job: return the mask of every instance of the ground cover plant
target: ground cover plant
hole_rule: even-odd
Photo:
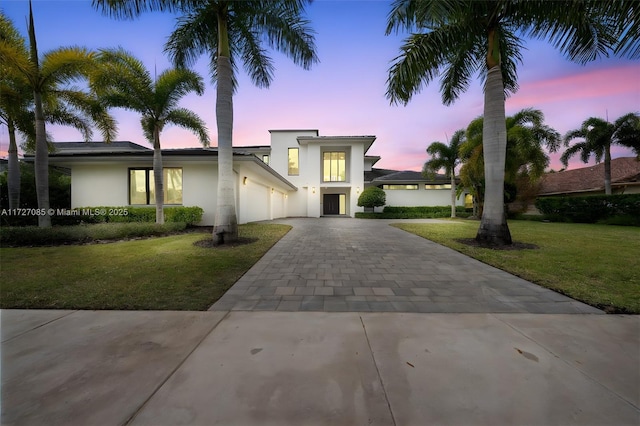
[[[2,267],[0,271],[0,308],[58,309],[191,310],[206,310],[281,238],[290,230],[291,226],[271,224],[247,224],[239,227],[241,237],[255,241],[249,244],[222,248],[205,248],[194,245],[197,241],[211,237],[209,233],[193,233],[148,239],[101,244],[21,248],[0,248]]]
[[[625,227],[591,224],[548,223],[529,221],[510,221],[509,225],[515,241],[536,245],[537,249],[513,250],[499,250],[470,246],[457,240],[474,238],[478,224],[474,221],[452,221],[448,223],[418,224],[405,223],[394,226],[441,244],[535,283],[610,312],[640,314],[640,269],[637,265],[637,259],[640,252],[640,229],[633,227]]]

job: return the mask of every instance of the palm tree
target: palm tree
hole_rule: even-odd
[[[303,18],[305,7],[309,0],[200,1],[196,0],[184,0],[178,3],[165,0],[143,1],[139,0],[125,4],[116,0],[94,0],[94,5],[106,13],[121,18],[131,18],[146,10],[180,10],[185,14],[178,19],[177,26],[166,44],[166,50],[178,67],[192,65],[200,55],[208,53],[212,79],[216,84],[216,116],[218,140],[218,180],[217,205],[213,235],[218,243],[237,239],[238,232],[235,205],[232,154],[233,98],[238,63],[242,62],[249,75],[256,86],[268,88],[272,80],[275,68],[263,45],[266,41],[268,46],[289,56],[296,64],[308,69],[317,60],[313,37],[307,20]]]
[[[427,149],[427,153],[433,157],[425,163],[423,167],[423,173],[427,176],[433,176],[439,169],[445,169],[445,173],[450,176],[451,184],[451,217],[456,218],[456,208],[455,204],[456,198],[456,178],[455,169],[461,161],[459,150],[460,145],[464,142],[466,132],[462,129],[456,131],[453,135],[451,140],[448,145],[441,142],[432,142]]]
[[[156,223],[160,224],[164,223],[164,186],[160,134],[166,125],[175,125],[189,130],[196,134],[203,146],[209,146],[209,139],[204,122],[195,112],[176,106],[182,97],[192,92],[202,95],[204,91],[203,79],[195,72],[185,69],[171,69],[163,71],[154,81],[143,63],[122,49],[100,51],[98,62],[102,65],[92,78],[92,86],[106,106],[123,108],[138,112],[141,116],[141,124],[145,135],[154,148],[153,164],[156,211]]]
[[[635,113],[628,113],[617,119],[614,123],[595,117],[590,117],[582,123],[581,128],[569,131],[564,138],[564,145],[568,147],[573,139],[580,138],[584,140],[570,146],[561,156],[562,163],[566,167],[570,158],[579,152],[581,159],[586,164],[593,153],[597,163],[601,162],[604,156],[604,180],[605,194],[610,195],[612,191],[611,186],[611,144],[617,144],[637,148],[640,144],[640,116]]]
[[[76,47],[56,49],[48,52],[40,58],[38,54],[31,2],[29,2],[29,23],[28,27],[30,48],[28,54],[20,47],[0,39],[0,61],[8,70],[9,76],[17,76],[27,85],[33,97],[34,117],[35,165],[36,189],[39,209],[45,213],[38,216],[39,227],[51,227],[51,218],[49,210],[48,152],[49,148],[45,124],[46,119],[45,106],[48,98],[53,105],[60,105],[60,101],[84,114],[93,121],[100,130],[105,140],[109,142],[115,131],[115,122],[97,100],[89,94],[72,87],[66,88],[66,84],[87,76],[95,66],[92,53],[85,49]],[[60,111],[58,117],[67,116],[67,112]]]
[[[586,1],[582,2],[533,0],[529,1],[507,0],[480,1],[466,0],[397,0],[391,5],[386,34],[405,28],[409,31],[419,30],[406,39],[400,54],[392,63],[387,82],[387,96],[392,103],[407,103],[420,89],[440,75],[442,100],[445,105],[453,103],[468,86],[475,73],[479,72],[484,82],[484,124],[483,129],[485,186],[485,206],[476,240],[491,244],[511,244],[511,239],[503,204],[504,168],[506,156],[505,96],[518,90],[516,64],[522,61],[523,36],[548,40],[570,59],[583,64],[619,47],[618,36],[626,29],[634,30],[633,21],[623,25],[615,18],[629,10],[625,7],[610,6],[610,2]]]
[[[507,144],[504,174],[505,178],[505,187],[517,188],[524,184],[535,183],[543,174],[549,163],[549,158],[543,148],[545,147],[551,152],[555,152],[560,145],[561,138],[559,133],[544,123],[544,115],[540,110],[530,109],[524,109],[511,116],[507,117],[505,123]],[[478,117],[469,124],[466,134],[466,140],[460,147],[460,154],[464,162],[460,173],[463,185],[467,186],[478,200],[481,207],[484,203],[482,190],[485,186],[483,148],[484,121],[483,117]],[[503,189],[503,203],[505,197]]]

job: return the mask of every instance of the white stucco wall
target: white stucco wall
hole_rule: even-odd
[[[450,189],[446,189],[436,190],[432,189],[428,190],[424,189],[424,184],[420,182],[418,190],[385,190],[386,196],[386,206],[404,207],[427,206],[449,206],[451,202],[450,200],[451,194]],[[464,195],[461,195],[456,201],[456,206],[464,206]]]
[[[71,208],[106,206],[128,206],[128,166],[123,164],[106,164],[94,163],[88,164],[78,165],[72,168],[71,175]]]
[[[218,173],[217,164],[212,162],[183,162],[179,163],[170,161],[163,161],[163,167],[182,167],[183,171],[183,206],[198,206],[204,209],[202,220],[198,225],[205,226],[213,226],[215,217],[217,194],[217,175]]]

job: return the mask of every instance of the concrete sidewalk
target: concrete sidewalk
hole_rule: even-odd
[[[2,346],[2,425],[11,425],[343,425],[414,425],[437,424],[460,425],[636,425],[640,423],[640,317],[604,315],[353,313],[296,312],[184,312],[32,311],[6,310],[1,312]]]

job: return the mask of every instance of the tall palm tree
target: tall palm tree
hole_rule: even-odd
[[[506,118],[505,123],[507,144],[504,174],[506,186],[516,187],[523,183],[533,183],[541,177],[549,163],[549,158],[544,149],[554,152],[560,147],[561,138],[559,133],[544,123],[544,115],[540,110],[530,109],[524,109]],[[481,207],[484,203],[482,188],[485,186],[483,148],[483,133],[484,121],[483,116],[475,119],[469,124],[466,134],[466,140],[460,147],[460,154],[464,162],[460,173],[463,184],[471,189],[479,199]],[[505,196],[503,191],[503,201]]]
[[[474,74],[479,73],[484,82],[484,123],[483,130],[485,181],[485,206],[476,239],[489,244],[511,244],[511,239],[503,203],[504,167],[506,155],[505,96],[517,90],[517,63],[522,61],[523,37],[547,39],[570,59],[583,64],[607,53],[618,47],[618,37],[625,29],[614,16],[629,10],[601,4],[597,1],[552,1],[532,0],[528,1],[508,0],[478,1],[468,0],[395,0],[388,18],[387,34],[402,29],[415,32],[406,39],[400,54],[392,63],[387,82],[387,97],[394,103],[407,103],[421,88],[439,76],[443,104],[450,105],[468,87]]]
[[[49,213],[48,144],[45,123],[46,119],[45,106],[49,97],[54,104],[62,102],[86,115],[99,129],[106,141],[110,141],[115,131],[115,121],[94,97],[67,84],[86,77],[94,69],[95,65],[92,53],[85,49],[76,47],[60,48],[48,52],[40,58],[38,54],[32,8],[30,1],[28,30],[29,36],[29,51],[26,55],[22,48],[13,45],[5,40],[0,40],[0,60],[9,70],[10,75],[20,77],[28,86],[33,98],[34,116],[35,160],[35,172],[38,209],[46,213],[38,216],[39,227],[51,227],[51,217]],[[66,115],[63,111],[59,117]]]
[[[564,145],[568,147],[572,140],[579,138],[584,140],[570,146],[561,156],[562,163],[566,167],[570,158],[576,154],[580,153],[581,160],[586,164],[593,153],[597,163],[601,162],[604,156],[604,180],[605,194],[610,195],[612,191],[611,186],[611,145],[616,144],[633,147],[640,147],[640,116],[636,113],[628,113],[617,119],[614,123],[595,117],[591,117],[584,121],[579,129],[568,131],[564,138]]]
[[[456,208],[455,204],[456,198],[456,176],[455,169],[459,164],[461,160],[459,153],[459,147],[464,142],[465,136],[465,130],[461,129],[454,133],[448,145],[441,142],[434,142],[430,144],[426,151],[431,155],[431,159],[426,162],[423,167],[423,173],[427,176],[433,176],[439,170],[444,169],[446,174],[450,176],[451,186],[451,217],[456,218]]]
[[[135,111],[141,115],[141,123],[145,136],[154,148],[153,164],[156,211],[156,223],[160,224],[164,223],[164,186],[160,134],[166,125],[175,125],[191,131],[197,135],[203,146],[209,146],[209,138],[204,121],[195,113],[189,109],[178,107],[178,103],[182,97],[192,92],[201,95],[205,92],[202,78],[195,72],[185,69],[167,69],[154,80],[142,62],[123,49],[100,50],[98,61],[101,66],[92,78],[92,86],[104,104],[110,107],[119,107]]]
[[[297,64],[308,70],[317,59],[314,44],[314,39],[307,20],[303,18],[305,7],[310,0],[260,0],[234,1],[212,0],[207,1],[185,0],[177,3],[166,0],[145,1],[141,0],[126,3],[115,0],[94,0],[94,6],[108,14],[121,18],[131,18],[146,10],[178,10],[184,13],[178,20],[177,26],[167,42],[166,49],[175,64],[180,67],[193,64],[201,54],[208,54],[212,79],[216,85],[216,114],[218,141],[218,180],[217,205],[213,235],[218,243],[237,239],[238,233],[234,191],[234,177],[232,165],[233,94],[237,80],[235,76],[240,61],[257,87],[269,87],[275,70],[272,60],[267,54],[264,44],[289,56]]]

